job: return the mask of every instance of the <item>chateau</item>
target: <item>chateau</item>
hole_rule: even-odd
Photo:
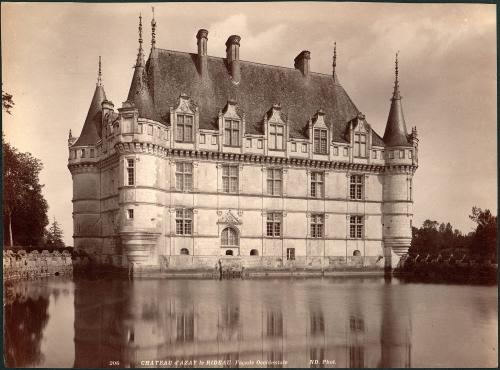
[[[228,261],[252,269],[315,268],[334,271],[346,268],[392,268],[410,247],[413,210],[412,177],[418,166],[418,142],[416,128],[408,135],[403,113],[398,77],[398,62],[396,57],[395,82],[384,137],[377,134],[340,84],[336,71],[336,49],[333,55],[333,71],[330,75],[311,72],[309,51],[301,51],[294,60],[294,68],[267,65],[239,60],[240,36],[230,35],[226,43],[226,58],[208,56],[208,31],[201,28],[196,35],[198,54],[156,48],[156,23],[153,17],[150,54],[146,62],[143,47],[141,18],[139,24],[139,49],[127,100],[118,108],[107,98],[102,84],[100,58],[98,81],[80,137],[69,136],[69,168],[73,181],[74,247],[87,252],[96,263],[126,269],[133,272],[199,269],[213,269]]]

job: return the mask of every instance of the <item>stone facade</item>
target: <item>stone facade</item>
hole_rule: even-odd
[[[69,166],[73,179],[74,246],[90,255],[96,262],[136,271],[145,270],[217,269],[220,259],[232,259],[246,268],[306,268],[393,267],[410,246],[413,209],[412,178],[417,167],[418,145],[416,129],[408,136],[403,118],[397,77],[384,140],[375,133],[363,114],[356,108],[341,86],[334,71],[332,76],[309,72],[310,52],[302,52],[295,60],[295,69],[259,65],[239,60],[240,37],[233,35],[227,40],[228,57],[224,59],[206,56],[208,31],[201,29],[198,33],[198,55],[155,49],[155,39],[148,62],[144,62],[141,33],[139,52],[128,99],[117,111],[106,98],[100,78],[80,138],[69,137]],[[259,73],[281,81],[275,94],[259,101],[259,88],[267,90],[274,88],[256,80]],[[183,69],[172,77],[163,71],[180,64]],[[299,103],[313,93],[317,96],[301,108]],[[192,72],[188,80],[178,81],[190,67]],[[393,145],[386,144],[398,135],[404,138]]]

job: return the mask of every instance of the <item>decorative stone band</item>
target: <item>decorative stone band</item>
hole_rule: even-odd
[[[383,239],[384,247],[391,247],[395,254],[399,255],[397,256],[402,256],[407,253],[409,248],[411,244],[411,238],[385,238]]]
[[[135,265],[146,265],[151,251],[155,245],[160,233],[151,230],[143,229],[144,230],[124,231],[119,232],[124,255],[125,254],[129,262]]]

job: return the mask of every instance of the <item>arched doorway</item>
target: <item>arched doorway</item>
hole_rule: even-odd
[[[183,248],[180,250],[180,254],[183,255],[189,255],[189,250],[187,248]]]
[[[250,251],[250,255],[253,256],[258,256],[258,251],[259,250],[253,249]]]
[[[239,235],[237,230],[231,227],[226,227],[226,228],[222,230],[221,237],[221,245],[224,246],[238,246],[239,244]]]
[[[231,250],[226,250],[225,254],[229,256],[233,256],[233,251]]]

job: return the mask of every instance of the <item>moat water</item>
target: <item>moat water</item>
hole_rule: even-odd
[[[380,278],[267,279],[257,280],[130,280],[123,278],[86,280],[82,279],[47,278],[40,280],[4,284],[4,358],[8,367],[312,367],[498,367],[498,301],[497,286],[478,286],[405,283],[396,279],[389,281]]]

